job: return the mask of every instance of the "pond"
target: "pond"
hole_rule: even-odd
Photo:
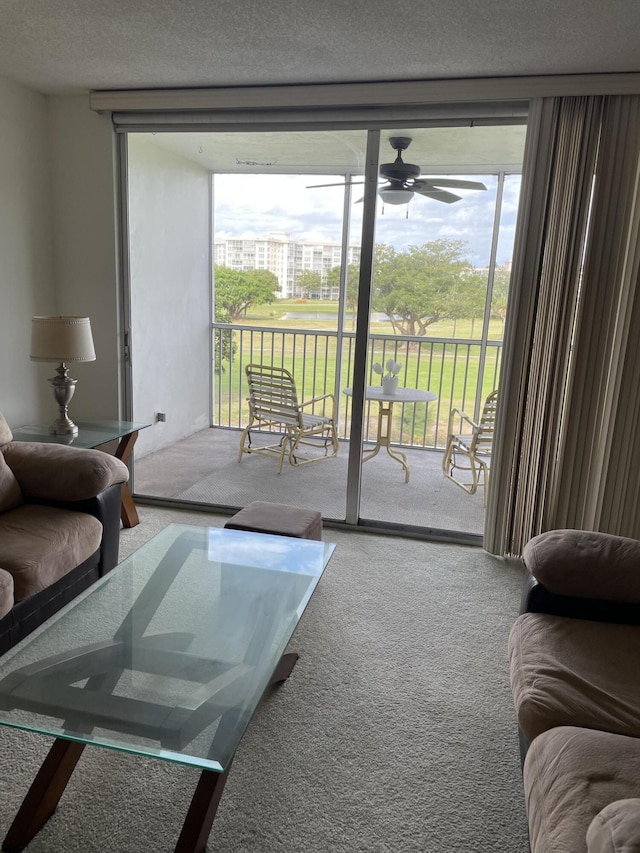
[[[335,320],[337,323],[337,312],[310,311],[306,311],[286,312],[281,316],[280,320]],[[381,312],[373,312],[371,318],[373,322],[382,322],[388,320],[387,315]],[[353,312],[345,312],[345,320],[353,320],[355,316]]]

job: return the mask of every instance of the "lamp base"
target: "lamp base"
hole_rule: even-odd
[[[49,435],[59,435],[78,436],[78,427],[68,418],[59,417],[55,422],[50,425],[49,430]]]
[[[48,380],[53,389],[55,397],[59,407],[59,414],[57,419],[49,428],[49,434],[54,435],[59,435],[76,436],[78,433],[78,428],[68,416],[68,404],[73,396],[77,380],[70,378],[65,364],[61,363],[57,369],[57,375]]]

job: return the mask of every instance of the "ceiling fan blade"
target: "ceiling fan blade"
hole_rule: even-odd
[[[418,179],[413,186],[422,185],[434,187],[449,187],[463,189],[488,190],[484,183],[476,181],[450,179],[434,177]]]
[[[315,185],[310,185],[305,188],[320,188],[324,187],[345,186],[352,186],[365,184],[363,180],[362,182],[344,182],[334,183]]]
[[[426,186],[421,188],[414,185],[410,188],[415,192],[416,192],[426,197],[449,204],[461,200],[461,197],[450,192],[433,187]]]

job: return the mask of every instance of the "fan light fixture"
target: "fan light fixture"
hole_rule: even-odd
[[[414,196],[414,192],[409,189],[383,188],[379,190],[379,195],[384,204],[400,205],[409,203]]]

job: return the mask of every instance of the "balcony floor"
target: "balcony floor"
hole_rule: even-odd
[[[277,475],[277,461],[258,454],[245,455],[239,464],[237,460],[240,430],[213,428],[200,431],[168,447],[135,460],[134,494],[239,508],[254,500],[281,502],[320,510],[326,519],[344,519],[349,442],[341,442],[338,457],[315,464],[293,467],[286,462],[281,475]],[[482,535],[484,520],[482,488],[472,497],[442,474],[442,451],[411,449],[405,451],[410,469],[410,482],[405,484],[402,466],[383,451],[363,465],[361,507],[360,516],[365,519]]]

